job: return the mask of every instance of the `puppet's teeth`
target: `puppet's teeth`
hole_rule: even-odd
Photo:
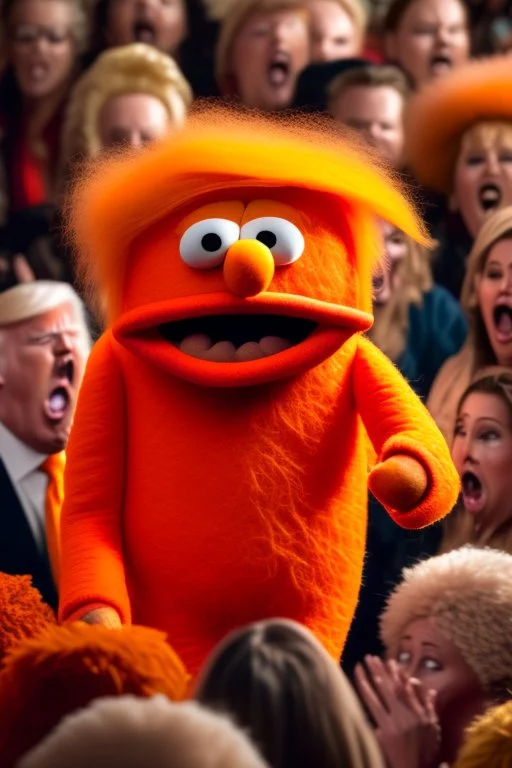
[[[184,339],[179,346],[180,350],[184,353],[192,356],[196,356],[200,357],[211,348],[212,344],[210,337],[205,334],[192,334]]]
[[[260,339],[259,345],[265,356],[266,355],[273,355],[291,347],[292,343],[288,340],[278,336],[267,336]]]
[[[245,362],[254,360],[259,359],[266,356],[266,354],[257,342],[246,342],[236,350],[236,359],[240,362]]]
[[[222,341],[213,345],[208,351],[204,352],[201,356],[204,359],[215,362],[234,362],[236,359],[236,348],[230,341]]]

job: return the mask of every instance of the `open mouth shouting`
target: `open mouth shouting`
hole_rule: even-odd
[[[290,79],[291,71],[291,65],[290,56],[284,52],[276,52],[273,55],[269,63],[268,72],[268,79],[271,86],[277,89],[287,85]]]
[[[149,45],[154,45],[156,38],[156,32],[155,25],[149,19],[139,19],[134,22],[133,33],[134,41],[136,42],[145,43]]]
[[[75,372],[75,367],[72,359],[58,362],[54,372],[55,384],[50,391],[49,395],[45,403],[45,415],[53,422],[60,422],[68,413],[71,404],[72,396],[71,388],[73,383]]]
[[[486,213],[494,211],[500,206],[502,198],[502,192],[499,186],[493,183],[489,183],[483,185],[480,189],[478,195],[480,206]]]
[[[463,473],[461,480],[462,488],[462,497],[464,508],[469,512],[473,514],[478,514],[483,510],[485,503],[485,491],[481,480],[478,475],[471,471],[467,471]]]
[[[253,386],[301,374],[324,361],[336,351],[355,333],[369,329],[372,323],[372,316],[353,308],[332,304],[306,297],[271,292],[249,299],[239,300],[226,293],[209,294],[171,300],[133,310],[123,316],[113,328],[114,337],[124,347],[177,377],[196,384],[218,387]]]
[[[431,58],[430,63],[430,71],[432,75],[443,75],[451,71],[453,64],[451,57],[446,54],[436,54]]]
[[[495,327],[497,341],[504,343],[512,341],[512,308],[508,303],[503,302],[496,305],[493,312],[493,319]]]

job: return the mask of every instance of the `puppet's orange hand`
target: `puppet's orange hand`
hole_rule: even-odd
[[[117,612],[113,608],[107,607],[100,607],[102,608],[97,608],[90,611],[80,618],[80,621],[90,624],[95,624],[104,626],[113,629],[121,628],[122,625],[121,620]]]
[[[376,465],[369,476],[369,487],[374,496],[387,508],[393,509],[405,513],[417,506],[424,496],[428,486],[428,478],[424,467],[413,457],[406,455],[395,455],[390,457],[383,462]]]

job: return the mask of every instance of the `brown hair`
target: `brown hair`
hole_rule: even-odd
[[[403,72],[398,68],[392,65],[374,65],[356,67],[336,77],[330,84],[328,90],[329,101],[328,106],[328,110],[332,113],[334,108],[334,104],[341,94],[354,87],[389,87],[395,89],[402,97],[405,101],[409,98],[411,91],[407,78]]]
[[[512,368],[509,372],[502,372],[492,375],[487,375],[476,378],[464,392],[459,402],[457,409],[457,416],[458,416],[464,403],[469,396],[475,393],[491,395],[499,397],[509,410],[510,419],[512,424]]]
[[[419,0],[394,0],[389,6],[383,21],[383,29],[384,33],[393,33],[397,31],[399,27],[403,17],[410,6]],[[467,20],[468,16],[467,8],[463,0],[458,0],[466,15]]]
[[[383,765],[378,748],[354,693],[342,672],[314,637],[304,628],[294,622],[276,619],[254,624],[230,635],[213,655],[199,682],[195,697],[207,706],[234,715],[241,726],[247,730],[272,768],[309,768],[314,765],[324,768],[338,768],[342,765],[353,768],[378,768]]]

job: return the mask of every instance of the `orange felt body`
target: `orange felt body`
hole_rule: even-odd
[[[261,124],[241,131],[229,125],[194,134],[194,125],[173,150],[169,144],[133,161],[139,171],[155,174],[155,184],[140,198],[135,231],[120,233],[124,213],[117,200],[109,211],[107,190],[136,169],[128,164],[108,169],[76,198],[91,229],[83,259],[94,244],[100,285],[106,286],[112,325],[96,345],[90,357],[67,450],[66,497],[62,520],[61,620],[79,617],[96,606],[112,606],[125,621],[162,629],[190,672],[196,672],[214,645],[232,628],[266,617],[287,616],[307,625],[336,659],[340,656],[357,601],[365,546],[368,462],[367,431],[380,463],[395,455],[415,459],[427,484],[424,495],[409,509],[387,509],[398,523],[409,528],[423,527],[444,516],[455,503],[459,484],[445,442],[427,412],[395,368],[360,332],[368,327],[372,266],[377,250],[371,185],[364,190],[351,176],[359,162],[367,180],[386,190],[390,216],[422,237],[409,206],[379,172],[351,156],[344,166],[343,144],[337,157],[317,144],[288,137],[286,163],[279,165],[283,147],[266,146],[278,175],[272,184],[251,161],[264,155]],[[291,208],[306,241],[303,256],[289,267],[276,267],[272,282],[256,296],[245,299],[229,294],[222,267],[198,272],[179,260],[179,238],[186,224],[201,219],[197,209],[215,205],[215,213],[238,224]],[[314,318],[318,328],[311,337],[282,353],[247,363],[214,363],[191,359],[164,340],[158,329],[161,323],[218,313],[235,317],[250,313]],[[175,172],[171,162],[163,172],[163,158],[176,151],[183,166],[185,152],[193,153],[194,174],[201,148],[208,138],[204,162],[212,164],[216,138],[231,130],[238,141],[217,144],[220,181],[214,190],[190,185],[185,173],[167,184],[173,195],[182,182],[184,198],[179,206],[171,199],[166,213],[155,220],[153,193],[158,174]],[[225,172],[238,151],[240,169],[225,190]],[[122,291],[113,284],[113,258],[124,276]],[[304,157],[317,165],[299,175],[295,168]],[[397,491],[384,469],[382,488]],[[101,237],[108,227],[119,234]],[[126,229],[134,226],[130,217],[124,219]]]

